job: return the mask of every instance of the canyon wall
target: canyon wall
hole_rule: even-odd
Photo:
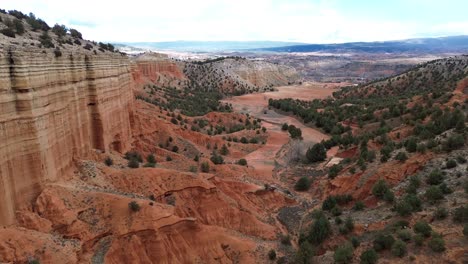
[[[132,86],[133,85],[128,58],[117,53],[103,52],[94,53],[81,49],[61,50],[61,57],[50,49],[46,50],[27,45],[4,44],[0,46],[0,198],[2,204],[0,211],[0,226],[14,223],[15,211],[23,207],[31,207],[31,202],[40,192],[44,184],[66,176],[73,169],[73,159],[91,154],[92,148],[106,151],[113,149],[122,152],[129,148],[131,141],[130,121],[132,114],[133,95]]]
[[[263,61],[248,60],[244,61],[240,60],[234,60],[230,59],[221,62],[222,68],[228,68],[243,79],[256,86],[262,87],[263,86],[280,86],[287,85],[296,81],[299,79],[299,75],[294,68],[283,65],[275,64]]]
[[[156,53],[152,52],[148,52],[137,57],[133,59],[132,68],[132,75],[135,82],[142,84],[149,82],[156,83],[157,85],[166,86],[179,87],[186,82],[186,77],[176,62],[172,60],[165,54]]]

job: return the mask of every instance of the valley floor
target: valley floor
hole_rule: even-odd
[[[339,87],[349,85],[345,83],[338,84],[336,83],[322,83],[308,82],[301,85],[285,86],[278,87],[276,91],[270,92],[249,94],[232,97],[222,101],[231,104],[235,112],[246,114],[262,120],[262,124],[269,132],[269,137],[265,145],[245,157],[250,165],[252,165],[260,175],[264,176],[266,180],[271,177],[275,166],[275,156],[280,150],[289,140],[289,134],[281,130],[281,126],[285,123],[296,126],[302,130],[303,144],[307,146],[329,138],[329,136],[316,129],[307,126],[298,120],[293,116],[277,112],[268,108],[268,99],[273,99],[290,98],[302,100],[324,99],[331,96],[333,92],[338,90]]]

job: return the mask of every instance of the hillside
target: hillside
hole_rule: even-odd
[[[466,66],[468,63],[468,55],[463,56],[457,56],[428,62],[424,63],[401,74],[374,81],[360,86],[356,89],[352,88],[337,97],[376,97],[383,96],[420,95],[428,93],[441,93],[453,91],[459,82],[468,76],[468,69]]]
[[[184,72],[190,81],[191,86],[210,91],[220,91],[227,94],[234,94],[238,95],[246,93],[256,92],[269,90],[276,86],[288,85],[298,81],[299,77],[294,68],[269,63],[262,61],[254,61],[238,57],[232,58],[228,57],[198,62],[188,62],[184,63]]]
[[[369,258],[398,263],[413,261],[429,263],[434,253],[441,262],[466,261],[466,242],[467,187],[468,182],[466,160],[468,154],[466,125],[468,100],[467,56],[458,56],[429,62],[399,75],[360,86],[344,88],[326,100],[269,99],[269,104],[272,108],[292,114],[309,127],[319,129],[332,137],[307,149],[301,148],[304,154],[297,156],[296,152],[287,152],[290,160],[299,160],[285,168],[280,177],[289,181],[295,180],[301,191],[319,202],[302,221],[310,221],[310,232],[306,227],[299,237],[300,248],[298,254],[318,254],[317,259],[324,261],[343,259],[352,262]],[[322,253],[333,248],[335,253],[325,258]],[[319,253],[310,253],[310,244],[314,244]],[[296,175],[308,170],[310,175],[300,178]],[[318,241],[314,235],[325,231],[322,239]],[[333,152],[337,153],[332,157],[322,154]]]

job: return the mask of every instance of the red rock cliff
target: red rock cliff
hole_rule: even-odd
[[[149,81],[153,83],[157,83],[159,85],[164,85],[177,86],[183,82],[187,79],[182,71],[175,61],[171,60],[167,55],[163,54],[150,52],[140,55],[134,59],[134,63],[132,65],[132,75],[134,80],[138,83],[146,83]]]
[[[93,148],[105,151],[112,149],[120,151],[126,150],[131,142],[130,122],[133,97],[132,82],[128,58],[119,54],[106,52],[95,54],[81,50],[62,50],[62,56],[56,57],[52,51],[30,47],[7,45],[0,46],[0,198],[2,202],[0,209],[0,225],[13,224],[15,211],[20,208],[29,206],[39,193],[46,182],[53,181],[68,174],[72,170],[74,158],[87,156]]]

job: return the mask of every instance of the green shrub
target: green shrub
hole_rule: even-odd
[[[150,163],[156,164],[156,160],[155,155],[151,153],[151,155],[150,153],[147,157],[147,162]]]
[[[6,36],[8,37],[15,38],[15,33],[12,29],[8,28],[3,28],[5,29],[0,30],[0,34],[1,33]]]
[[[464,224],[463,233],[465,237],[468,237],[468,224]]]
[[[417,190],[420,186],[421,182],[418,176],[416,175],[412,175],[409,180],[409,184],[407,188],[406,187],[406,192],[409,194],[416,194],[417,192]]]
[[[313,246],[307,241],[304,242],[300,244],[299,249],[296,253],[294,258],[294,262],[293,263],[307,264],[311,264],[312,263],[311,260],[312,258],[315,254]]]
[[[455,168],[457,166],[457,162],[453,159],[449,159],[446,163],[446,168],[448,169]]]
[[[410,231],[408,230],[398,230],[397,233],[398,238],[399,238],[404,241],[410,241],[412,236],[411,235]]]
[[[395,209],[400,216],[406,216],[410,215],[413,211],[413,207],[407,201],[403,200],[395,204]]]
[[[395,241],[395,239],[390,235],[378,234],[374,240],[373,243],[373,248],[377,251],[381,251],[386,249],[390,249]]]
[[[296,128],[294,125],[290,125],[288,128],[288,131],[291,137],[291,138],[296,139],[296,138],[299,139],[302,137],[302,132],[300,128]]]
[[[239,159],[238,164],[242,166],[247,166],[247,160],[243,158],[241,159]]]
[[[93,47],[91,44],[87,43],[84,47],[84,49],[90,50],[94,48]]]
[[[396,156],[395,157],[396,160],[403,162],[407,160],[408,158],[405,152],[398,152]]]
[[[14,19],[13,22],[13,26],[15,30],[16,34],[20,35],[24,34],[25,30],[24,26],[21,20],[17,19]]]
[[[217,165],[225,163],[224,162],[224,158],[220,155],[219,155],[215,152],[213,152],[211,157],[210,158],[210,159],[213,163]]]
[[[296,183],[294,187],[295,190],[298,191],[307,191],[310,187],[311,183],[309,178],[304,176],[305,177],[301,177]]]
[[[441,171],[437,169],[435,170],[434,170],[428,175],[426,179],[426,183],[432,185],[437,185],[441,183],[442,183],[443,179],[443,175]]]
[[[370,248],[372,249],[368,249],[361,254],[360,259],[360,264],[373,264],[377,263],[378,258],[378,254],[377,253],[374,249]]]
[[[241,143],[246,144],[248,143],[248,141],[246,137],[242,137],[240,140]]]
[[[453,192],[453,190],[448,187],[446,183],[442,183],[438,186],[440,190],[443,194],[449,194]]]
[[[459,154],[456,158],[458,163],[463,164],[467,162],[467,160],[464,156],[460,155]]]
[[[289,127],[290,126],[286,123],[284,123],[281,128],[283,131],[287,131]]]
[[[430,225],[426,222],[422,220],[420,220],[414,224],[413,229],[415,233],[421,234],[426,237],[428,237],[431,235],[432,229]]]
[[[357,211],[361,211],[365,208],[365,204],[362,201],[358,201],[354,204],[353,209],[353,210]]]
[[[448,215],[448,210],[444,207],[438,207],[434,213],[434,218],[439,220],[441,219],[445,219]]]
[[[391,203],[393,202],[395,198],[394,193],[390,190],[388,190],[388,191],[384,193],[383,200],[387,202]]]
[[[198,168],[197,167],[192,165],[191,167],[190,165],[189,171],[193,173],[197,173],[198,172]]]
[[[54,56],[57,58],[62,56],[62,52],[61,51],[57,46],[54,50]]]
[[[108,157],[106,157],[104,161],[105,165],[108,166],[112,166],[113,165],[113,161],[112,158]]]
[[[329,172],[329,173],[328,177],[332,179],[335,178],[342,169],[342,166],[338,164],[334,164],[334,165],[330,167]]]
[[[322,243],[331,233],[331,226],[327,218],[322,214],[322,215],[315,220],[310,229],[308,236],[308,240],[314,244],[318,245]]]
[[[455,222],[462,223],[467,223],[468,221],[468,206],[461,206],[457,208],[456,208],[453,213],[453,219]]]
[[[430,186],[426,191],[424,195],[425,195],[426,199],[431,203],[434,203],[438,201],[439,200],[443,199],[443,194],[441,190],[438,186]]]
[[[40,264],[40,261],[38,259],[34,258],[29,260],[28,260],[27,264]]]
[[[428,245],[431,250],[435,252],[441,252],[445,251],[445,242],[442,237],[438,236],[440,235],[436,235],[432,237],[430,241],[429,239]]]
[[[332,208],[331,213],[333,216],[338,216],[342,214],[342,211],[340,207],[338,206],[336,206]]]
[[[378,198],[381,199],[383,199],[386,194],[390,192],[390,190],[385,180],[381,179],[380,179],[373,185],[372,190],[372,194]],[[390,194],[389,196],[391,196]],[[389,198],[388,196],[387,198]]]
[[[54,48],[55,46],[52,41],[51,37],[48,35],[47,31],[45,31],[40,35],[39,39],[41,44],[42,45],[46,48]]]
[[[353,231],[354,229],[354,222],[352,218],[348,216],[345,220],[344,222],[344,226],[340,227],[339,230],[341,234],[347,234]]]
[[[139,204],[135,201],[131,201],[128,205],[130,209],[134,212],[136,212],[140,210],[141,208]]]
[[[407,249],[406,244],[405,242],[401,240],[397,240],[392,246],[391,249],[391,253],[395,256],[400,257],[400,258],[406,255],[407,253]]]
[[[143,167],[148,167],[155,168],[156,167],[156,163],[152,163],[148,162],[144,164]]]
[[[417,145],[416,138],[412,137],[405,142],[405,147],[408,152],[413,153],[411,152],[416,152],[417,148]]]
[[[202,162],[201,167],[201,171],[205,173],[208,173],[210,171],[210,167],[208,162]]]
[[[351,243],[355,249],[356,248],[359,247],[360,243],[359,239],[357,237],[353,236],[353,238],[352,236],[350,240],[351,242]]]
[[[130,151],[125,153],[124,158],[128,160],[134,159],[138,161],[139,162],[143,162],[143,158],[142,158],[141,154],[136,151]]]
[[[350,263],[351,259],[352,261],[353,252],[353,248],[351,244],[350,243],[346,243],[346,244],[337,248],[334,253],[334,257],[335,263]]]
[[[275,260],[276,258],[276,251],[273,249],[272,249],[268,252],[268,256],[269,260]]]
[[[229,154],[229,152],[228,148],[224,143],[220,151],[220,154],[225,156]]]
[[[68,30],[66,26],[64,25],[55,24],[52,28],[52,32],[54,32],[57,36],[62,37],[66,35],[67,30]]]
[[[455,135],[450,136],[447,140],[443,142],[443,149],[446,151],[451,151],[460,148],[464,146],[464,142],[465,140],[462,135],[458,134],[453,134]]]
[[[318,143],[316,144],[307,150],[306,155],[307,160],[310,162],[315,162],[324,161],[326,158],[326,150],[322,143]]]
[[[139,161],[136,159],[133,158],[129,160],[128,163],[128,167],[131,168],[138,168],[139,166]]]
[[[286,245],[291,245],[291,241],[289,240],[291,240],[289,235],[280,235],[280,240],[281,244]]]
[[[336,206],[337,202],[335,197],[333,196],[328,196],[322,203],[322,210],[324,210],[328,211],[332,209]]]
[[[70,28],[69,30],[72,37],[75,38],[82,39],[82,35],[78,30]]]
[[[167,154],[166,159],[167,162],[172,161],[172,157],[168,155]]]

